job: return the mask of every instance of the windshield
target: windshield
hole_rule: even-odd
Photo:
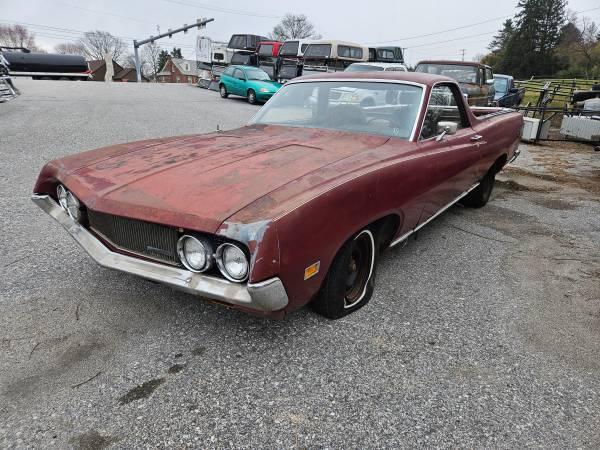
[[[267,73],[261,70],[255,69],[249,69],[251,70],[246,70],[246,73],[248,80],[254,80],[265,81],[270,80],[270,78]]]
[[[416,67],[415,72],[419,72],[438,75],[447,76],[461,83],[470,83],[474,84],[478,83],[478,68],[474,66],[467,66],[455,64],[420,64]]]
[[[494,78],[494,86],[497,93],[506,93],[508,89],[508,79],[504,78]]]
[[[312,82],[291,83],[285,86],[260,110],[251,123],[256,124],[269,124],[348,131],[395,137],[407,140],[411,137],[420,107],[423,94],[422,87],[401,83],[346,81],[320,81]]]
[[[315,58],[329,58],[331,51],[331,44],[312,44],[308,46],[304,55],[306,59],[311,57]]]
[[[344,71],[349,72],[362,72],[379,71],[383,71],[384,69],[383,67],[379,66],[363,64],[352,64]]]

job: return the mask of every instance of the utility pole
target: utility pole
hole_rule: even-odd
[[[184,24],[184,26],[180,28],[173,30],[169,29],[168,32],[154,36],[150,36],[150,38],[139,41],[135,40],[133,41],[134,49],[134,56],[135,60],[136,74],[137,82],[141,82],[141,67],[138,50],[140,46],[148,43],[152,43],[157,40],[162,38],[167,37],[171,38],[174,34],[181,32],[187,33],[188,29],[197,27],[198,30],[205,28],[207,23],[214,21],[214,18],[208,19],[205,18],[201,19],[197,19],[195,23],[190,25]]]
[[[465,59],[465,55],[466,49],[461,49],[462,57],[462,61],[466,60]]]

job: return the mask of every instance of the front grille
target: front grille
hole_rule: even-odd
[[[172,227],[88,210],[87,215],[90,228],[111,244],[118,249],[140,255],[173,265],[181,265],[177,254],[177,242],[179,238],[179,233],[177,229]]]

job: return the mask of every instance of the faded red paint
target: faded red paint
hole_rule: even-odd
[[[199,231],[220,234],[247,244],[252,256],[250,282],[259,282],[278,275],[284,283],[290,302],[285,311],[272,314],[278,316],[306,304],[317,292],[337,251],[346,240],[363,227],[383,217],[395,216],[399,224],[394,237],[406,233],[479,180],[498,158],[513,156],[523,118],[515,112],[480,121],[468,108],[467,114],[471,127],[438,143],[434,139],[411,142],[393,138],[327,130],[258,125],[244,127],[230,132],[168,139],[158,139],[104,148],[50,162],[42,170],[34,191],[54,195],[56,184],[61,181],[89,207],[97,211]],[[413,73],[332,74],[330,78],[373,78],[414,81],[425,85],[427,99],[435,82],[455,83],[445,78]],[[321,262],[319,273],[305,282],[303,269],[317,261]],[[484,144],[475,144],[470,139],[475,133],[484,136]],[[424,109],[419,116],[419,130],[424,116]],[[305,77],[322,79],[328,75]]]

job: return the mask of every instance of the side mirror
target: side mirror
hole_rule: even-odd
[[[241,81],[245,81],[246,80],[245,77],[241,76],[242,77],[237,77],[237,79]]]
[[[436,139],[437,142],[441,141],[446,135],[453,135],[457,133],[458,127],[458,123],[454,122],[446,121],[440,121],[437,125],[437,132],[438,136]]]

